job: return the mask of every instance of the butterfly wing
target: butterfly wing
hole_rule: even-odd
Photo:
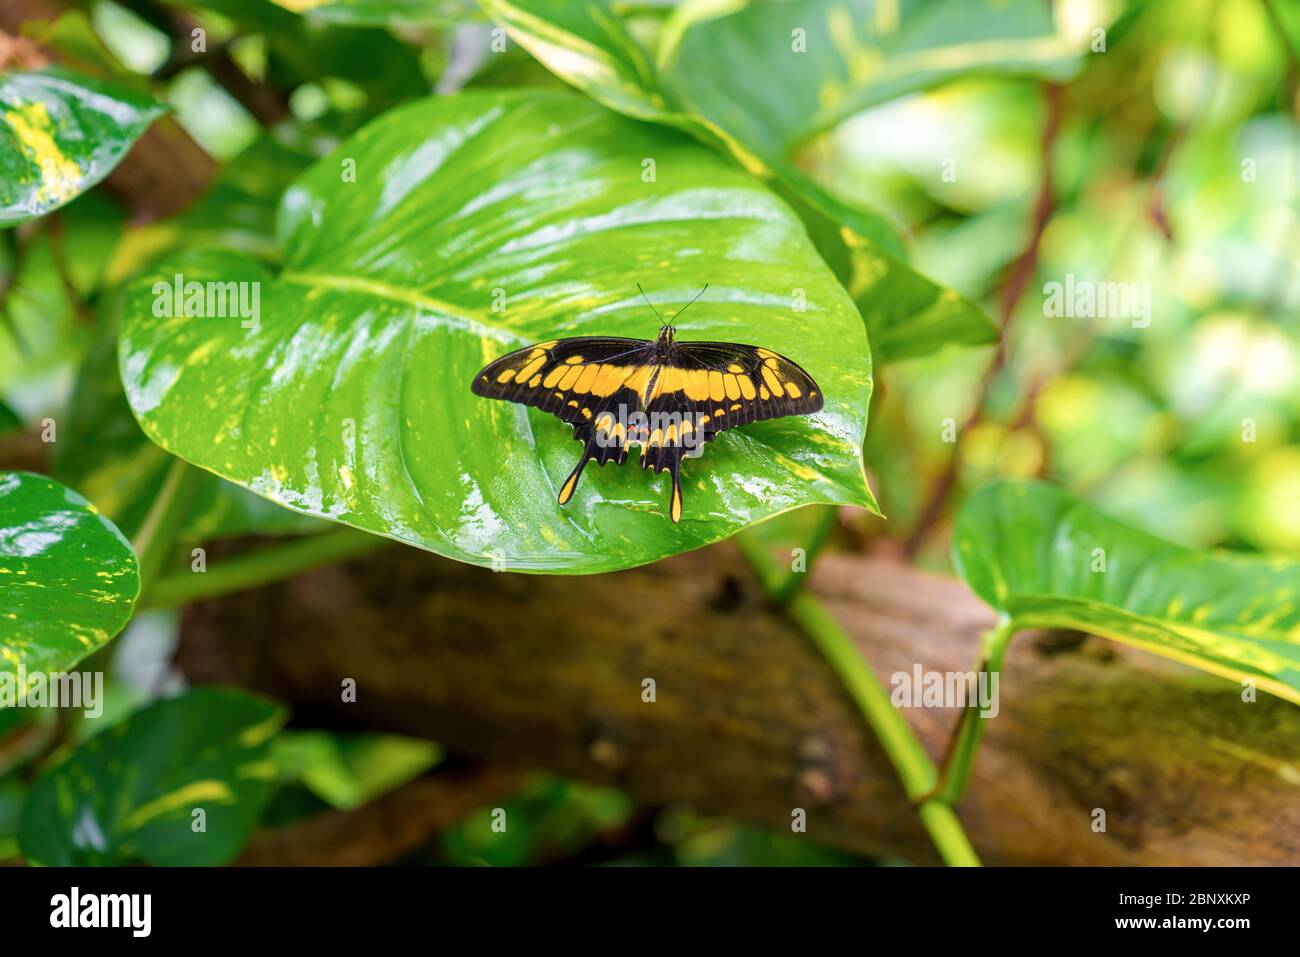
[[[721,431],[764,419],[817,412],[824,406],[820,389],[808,373],[789,359],[763,347],[719,342],[679,342],[664,362],[650,341],[624,338],[580,337],[539,343],[508,354],[482,368],[471,384],[473,394],[535,406],[573,425],[575,438],[584,443],[583,455],[558,492],[560,505],[569,501],[587,462],[626,461],[629,443],[641,445],[641,468],[671,472],[673,488],[670,511],[673,522],[681,520],[680,466],[683,456],[697,453]]]
[[[623,398],[624,386],[642,365],[637,359],[646,352],[651,344],[644,340],[607,337],[579,337],[543,342],[516,350],[488,364],[475,376],[471,387],[474,394],[534,406],[573,424],[593,421],[598,407],[611,397]]]
[[[763,347],[723,342],[680,342],[677,348],[687,380],[683,392],[707,418],[704,430],[711,436],[721,431],[757,421],[793,415],[814,413],[823,409],[824,399],[819,386],[806,371],[791,359]]]
[[[669,364],[660,367],[645,400],[649,434],[642,447],[641,467],[671,473],[673,486],[670,514],[678,522],[681,512],[680,468],[683,457],[698,452],[721,431],[765,419],[819,411],[824,403],[822,392],[810,375],[793,361],[763,347],[720,342],[678,342]]]

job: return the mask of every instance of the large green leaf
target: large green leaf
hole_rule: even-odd
[[[800,211],[827,219],[896,254],[904,253],[901,241],[887,218],[873,211],[854,207],[829,195],[789,161],[779,148],[771,148],[771,137],[746,139],[747,130],[734,130],[696,109],[676,91],[667,87],[663,76],[617,14],[613,0],[574,4],[563,0],[479,0],[485,11],[502,25],[516,41],[555,74],[599,102],[626,115],[673,126],[729,152],[751,172],[771,178],[790,199],[807,208]],[[730,66],[742,73],[737,82],[743,85],[758,72],[756,60]],[[708,66],[709,76],[715,76],[716,62]]]
[[[43,71],[0,73],[0,226],[16,223],[48,213],[75,198],[107,176],[152,121],[164,113],[167,107],[139,94],[52,67]]]
[[[27,860],[47,866],[114,865],[142,861],[157,865],[209,866],[225,863],[241,849],[272,789],[277,770],[269,757],[269,742],[285,721],[284,709],[264,699],[223,689],[197,688],[180,697],[155,703],[79,746],[65,761],[44,771],[28,792],[19,827],[19,845]]]
[[[534,571],[595,572],[629,567],[717,540],[765,517],[805,504],[831,502],[874,508],[860,459],[872,370],[861,320],[789,209],[741,170],[680,134],[623,119],[569,92],[475,92],[412,104],[375,121],[308,172],[286,195],[279,219],[285,269],[278,277],[245,256],[214,251],[162,267],[127,290],[119,360],[129,402],[147,435],[171,452],[296,510],[346,523],[469,562]],[[681,337],[758,343],[792,356],[821,383],[827,406],[817,415],[776,420],[725,433],[684,470],[685,514],[680,526],[667,519],[667,479],[630,467],[592,470],[567,508],[556,505],[556,491],[579,453],[569,427],[542,413],[472,396],[470,379],[487,360],[529,342],[582,333],[652,337],[659,324],[635,291],[640,281],[665,311],[681,307],[708,281],[710,289],[683,319]],[[187,281],[260,283],[260,324],[246,329],[239,318],[158,318],[154,283],[171,284],[178,273]],[[357,183],[340,181],[341,159],[355,160]],[[653,182],[642,177],[646,157],[657,163]]]
[[[158,496],[175,459],[144,436],[126,400],[118,370],[115,325],[110,320],[86,354],[79,371],[71,400],[59,421],[60,430],[52,461],[52,475],[85,493],[110,520],[128,536],[135,538]],[[176,533],[177,542],[186,544],[242,535],[287,535],[325,531],[330,525],[281,508],[250,492],[205,472],[195,484],[186,512]]]
[[[0,674],[15,675],[20,665],[30,674],[66,670],[115,636],[130,618],[140,587],[136,558],[121,532],[80,496],[48,478],[32,473],[0,472]]]
[[[1255,556],[1200,552],[1178,546],[1114,520],[1049,484],[1006,482],[984,487],[968,500],[958,520],[953,545],[954,560],[963,578],[979,596],[1011,620],[1012,628],[1071,628],[1107,637],[1232,679],[1248,678],[1278,696],[1300,703],[1300,563]]]
[[[560,77],[607,106],[629,115],[670,125],[726,150],[754,173],[766,176],[806,221],[816,243],[856,299],[874,342],[877,332],[888,344],[876,358],[888,361],[929,353],[947,344],[976,345],[996,340],[996,327],[978,306],[912,271],[904,262],[904,248],[886,217],[834,196],[801,170],[794,154],[804,123],[826,103],[854,99],[866,107],[873,76],[907,72],[893,63],[894,52],[910,48],[896,33],[880,34],[864,3],[686,4],[663,32],[658,68],[634,39],[612,2],[569,3],[564,0],[482,0],[484,8],[524,47]],[[938,61],[954,63],[948,72],[913,76],[911,85],[883,81],[876,96],[897,95],[960,74],[957,63],[975,64],[950,52]],[[999,15],[986,30],[1019,36],[1025,25],[1014,26]],[[805,31],[806,53],[793,52],[792,31]],[[1042,17],[1036,17],[1028,34],[1041,40]],[[908,7],[903,22],[929,21]],[[932,33],[916,24],[917,37]]]

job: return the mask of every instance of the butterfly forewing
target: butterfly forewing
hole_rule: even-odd
[[[591,422],[598,410],[613,400],[634,398],[637,379],[647,378],[650,372],[643,362],[652,344],[644,340],[604,337],[580,337],[539,343],[510,353],[487,365],[474,379],[472,390],[475,394],[534,406],[551,413],[570,423]]]
[[[721,431],[757,421],[797,414],[809,414],[821,410],[824,402],[820,389],[808,373],[790,359],[764,347],[721,342],[680,342],[675,345],[684,371],[683,392],[698,410],[705,432],[711,436]]]

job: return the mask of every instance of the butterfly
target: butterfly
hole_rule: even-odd
[[[544,341],[516,350],[491,362],[476,374],[470,388],[475,395],[532,405],[573,425],[575,439],[584,444],[582,455],[560,489],[557,501],[564,506],[571,498],[587,462],[623,464],[631,446],[639,446],[641,468],[671,474],[672,490],[669,513],[675,524],[682,516],[681,465],[683,458],[701,456],[705,445],[724,430],[766,419],[817,412],[823,408],[823,393],[811,376],[791,359],[763,347],[737,343],[676,340],[676,327],[660,318],[661,330],[656,340],[607,337],[579,337]],[[707,290],[707,285],[673,317],[673,322]]]

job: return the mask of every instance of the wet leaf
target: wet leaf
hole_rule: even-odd
[[[126,400],[118,370],[117,338],[110,321],[107,326],[88,351],[81,365],[66,415],[61,417],[59,438],[52,457],[52,475],[61,481],[84,492],[109,519],[129,537],[135,537],[160,492],[175,458],[145,437]],[[244,535],[287,535],[325,531],[333,526],[287,510],[212,474],[198,476],[185,517],[176,534],[178,543],[188,544]]]
[[[560,0],[485,0],[484,7],[520,43],[557,75],[600,102],[627,115],[673,126],[727,151],[749,169],[768,178],[807,223],[815,243],[858,302],[874,345],[878,334],[887,344],[877,356],[883,362],[926,354],[948,344],[975,345],[996,341],[996,327],[978,306],[907,267],[903,245],[885,216],[835,196],[801,170],[796,154],[804,138],[825,129],[860,108],[976,70],[1023,70],[1038,67],[1048,73],[1067,73],[1074,65],[1039,4],[1031,0],[997,7],[972,36],[994,38],[987,44],[965,44],[961,32],[942,32],[934,24],[954,15],[943,3],[921,4],[890,30],[878,26],[870,4],[827,2],[739,5],[687,4],[671,16],[661,36],[657,62],[638,44],[611,3],[572,4]],[[820,117],[822,125],[808,128],[809,117]],[[990,13],[979,4],[968,4],[978,13]],[[838,103],[839,114],[824,108]]]
[[[28,674],[66,670],[115,636],[130,618],[140,587],[136,558],[121,532],[82,497],[47,477],[22,472],[0,472],[0,679],[17,674],[20,665]]]
[[[270,741],[286,719],[285,710],[271,701],[224,689],[196,688],[180,697],[155,703],[80,745],[65,761],[44,771],[29,791],[19,826],[19,845],[30,862],[51,866],[115,865],[140,861],[156,865],[210,866],[226,863],[242,848],[272,790],[276,769],[269,757]]]
[[[720,539],[766,517],[806,504],[832,502],[875,508],[862,471],[861,446],[872,373],[861,320],[790,210],[752,178],[682,134],[620,118],[571,93],[473,92],[414,104],[380,118],[314,167],[285,195],[279,223],[285,268],[277,277],[247,257],[215,251],[161,267],[127,290],[119,358],[127,396],[147,436],[175,454],[291,508],[414,544],[463,561],[524,570],[583,573],[630,567]],[[680,526],[667,519],[668,479],[632,467],[592,469],[567,508],[556,505],[557,489],[578,456],[570,427],[543,413],[471,395],[471,377],[490,359],[530,342],[581,333],[652,338],[659,324],[635,290],[640,281],[665,311],[680,308],[707,282],[710,290],[682,321],[679,337],[755,343],[790,355],[823,386],[825,410],[730,431],[684,468],[685,513]],[[159,318],[154,307],[178,273],[188,282],[242,282],[260,295],[260,321],[251,329],[239,318]],[[343,161],[355,161],[356,183],[340,177]],[[655,177],[643,179],[647,157],[655,162]]]
[[[1015,628],[1069,628],[1099,635],[1236,680],[1249,679],[1271,693],[1300,704],[1300,563],[1257,556],[1195,551],[1168,542],[1116,521],[1049,484],[1005,482],[985,487],[970,498],[958,517],[952,553],[960,574],[980,597],[1011,620]]]
[[[53,67],[43,71],[0,73],[0,226],[13,224],[42,215],[69,202],[107,176],[150,124],[167,110],[165,106],[135,92]]]

